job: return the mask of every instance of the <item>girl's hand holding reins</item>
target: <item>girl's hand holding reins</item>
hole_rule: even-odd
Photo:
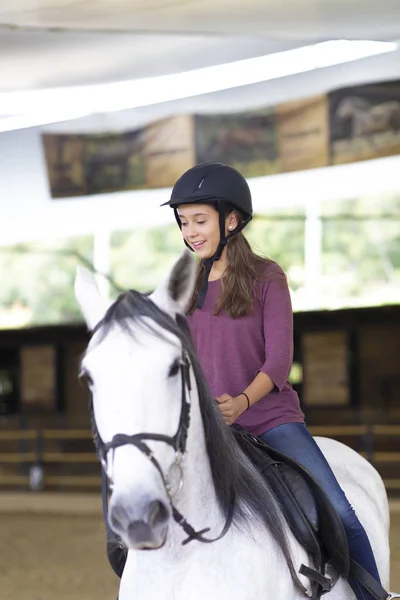
[[[236,396],[238,397],[233,397],[228,394],[224,394],[216,398],[216,400],[218,403],[220,411],[223,417],[225,422],[229,425],[233,424],[238,418],[247,408],[247,402],[246,398],[242,395]]]

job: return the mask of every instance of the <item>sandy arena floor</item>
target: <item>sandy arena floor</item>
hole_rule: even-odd
[[[13,500],[6,511],[0,495],[0,598],[6,600],[115,600],[118,592],[118,581],[108,564],[105,554],[103,524],[98,501],[89,499],[82,501],[77,498],[64,500],[66,506],[71,512],[75,501],[77,514],[61,515],[55,513],[60,507],[60,497],[55,498],[54,502],[50,501],[45,513],[38,503],[30,507],[31,513],[22,512],[24,500],[20,498]],[[400,591],[400,506],[392,514],[391,542],[392,554],[392,589]]]

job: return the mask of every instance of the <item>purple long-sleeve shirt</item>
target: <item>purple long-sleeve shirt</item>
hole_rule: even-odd
[[[213,394],[219,396],[225,393],[236,396],[246,389],[260,370],[268,375],[275,385],[273,390],[241,415],[237,421],[243,427],[255,435],[259,435],[272,428],[287,422],[304,422],[304,416],[301,410],[298,396],[288,381],[293,355],[293,319],[290,295],[285,276],[278,265],[271,263],[266,267],[265,276],[256,283],[253,310],[245,317],[231,318],[222,311],[215,316],[215,306],[221,291],[221,280],[210,281],[204,305],[188,317],[197,352],[208,384]]]

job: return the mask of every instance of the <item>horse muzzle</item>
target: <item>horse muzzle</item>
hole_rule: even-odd
[[[129,502],[116,499],[110,502],[109,520],[109,524],[112,529],[122,540],[127,547],[131,549],[158,549],[164,545],[167,537],[168,525],[171,514],[170,507],[161,500],[157,499],[142,498],[136,499],[131,498]]]

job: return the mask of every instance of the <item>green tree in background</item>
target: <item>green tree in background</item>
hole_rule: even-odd
[[[183,244],[178,227],[174,224],[160,228],[154,228],[143,230],[136,230],[132,232],[116,232],[111,237],[111,272],[113,280],[124,289],[136,288],[140,291],[151,291],[165,276],[168,269],[176,259],[183,248]]]
[[[323,208],[323,246],[319,304],[320,308],[332,308],[400,303],[400,196],[386,196],[335,202]],[[16,306],[23,306],[27,310],[26,324],[45,324],[81,321],[82,317],[74,297],[73,287],[76,265],[91,265],[93,258],[93,236],[85,236],[52,243],[43,243],[0,249],[0,326],[6,327],[8,317]],[[143,291],[151,291],[163,278],[184,247],[178,226],[172,225],[142,230],[114,232],[111,237],[111,278],[122,289],[134,288]],[[265,217],[255,217],[245,233],[256,252],[276,260],[288,274],[289,284],[294,294],[294,308],[304,305],[304,298],[299,302],[304,288],[304,210],[299,208],[283,210]],[[112,297],[116,296],[117,290],[111,289]]]
[[[152,290],[163,278],[169,268],[185,247],[179,229],[175,224],[161,228],[130,232],[120,232],[112,235],[112,278],[123,288],[135,287],[142,291]],[[246,231],[246,235],[256,252],[277,261],[289,273],[297,271],[303,274],[304,221],[300,219],[283,219],[279,217],[266,220],[259,218],[254,219]],[[293,281],[294,286],[300,285],[302,281]],[[293,216],[301,216],[301,210]]]
[[[62,322],[81,321],[81,314],[74,296],[73,284],[75,275],[76,265],[81,264],[85,261],[91,263],[93,245],[91,236],[69,239],[63,242],[31,245],[20,245],[15,247],[1,249],[0,256],[0,271],[3,275],[0,290],[0,311],[9,310],[17,303],[23,307],[28,308],[31,314],[30,324],[44,324]]]
[[[400,197],[381,197],[378,203],[376,198],[362,198],[344,202],[339,202],[327,208],[324,214],[323,257],[323,272],[322,291],[325,298],[335,298],[338,307],[344,303],[348,306],[400,303]],[[350,218],[336,218],[344,214],[350,215]]]
[[[284,211],[279,211],[279,215],[271,215],[268,217],[257,217],[251,222],[246,235],[254,251],[277,262],[284,270],[288,276],[290,286],[293,291],[295,291],[304,284],[304,210],[300,208],[296,210],[292,209]]]

